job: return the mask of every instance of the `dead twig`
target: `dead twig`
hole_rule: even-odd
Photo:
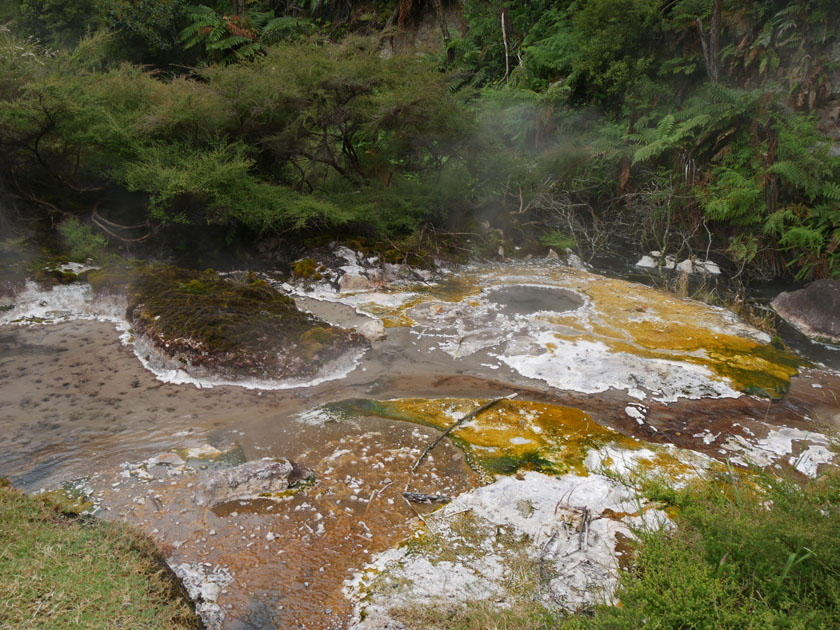
[[[435,534],[439,533],[414,507],[410,501],[403,495],[403,499],[411,510],[426,527]]]
[[[491,400],[475,410],[469,413],[454,423],[430,445],[422,453],[413,466],[411,470],[412,475],[429,452],[441,441],[446,437],[455,429],[464,423],[497,404],[502,401],[515,398],[518,394],[514,393],[510,395]]]

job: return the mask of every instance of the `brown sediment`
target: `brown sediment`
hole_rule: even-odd
[[[236,579],[219,602],[230,607],[227,619],[248,622],[256,601],[262,602],[264,621],[270,621],[269,627],[342,628],[353,610],[343,594],[344,583],[375,554],[396,545],[420,524],[400,496],[408,480],[411,463],[430,435],[390,422],[379,422],[373,431],[359,431],[344,427],[347,435],[312,448],[298,459],[316,472],[317,482],[291,497],[231,502],[207,511],[192,504],[190,484],[202,473],[164,476],[161,482],[144,483],[133,479],[115,486],[113,478],[101,477],[93,482],[111,509],[110,517],[128,518],[163,540],[179,543],[170,553],[174,561],[206,562],[227,567]],[[455,495],[474,486],[477,479],[463,465],[463,458],[449,446],[444,444],[426,470],[411,480],[416,487]],[[146,497],[141,506],[136,503],[138,497]]]

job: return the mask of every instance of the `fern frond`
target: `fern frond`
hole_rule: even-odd
[[[822,195],[828,200],[840,203],[840,185],[834,182],[823,182]]]

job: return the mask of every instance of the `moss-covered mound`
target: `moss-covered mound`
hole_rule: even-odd
[[[74,628],[100,629],[119,628],[182,630],[203,628],[177,579],[167,568],[162,557],[150,539],[122,525],[75,517],[44,497],[29,497],[0,480],[0,627],[60,630]]]
[[[135,268],[128,281],[128,299],[127,318],[137,334],[146,338],[164,354],[188,366],[235,378],[276,378],[305,377],[313,375],[326,363],[348,350],[365,342],[357,334],[330,325],[297,309],[293,299],[283,295],[252,273],[240,278],[226,278],[211,270],[197,271],[159,265],[149,265]]]

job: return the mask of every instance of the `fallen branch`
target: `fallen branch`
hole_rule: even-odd
[[[423,503],[427,504],[436,503],[448,503],[452,501],[451,497],[443,495],[435,495],[416,492],[407,492],[403,492],[403,497],[408,501],[415,503]]]
[[[495,399],[488,402],[458,420],[453,424],[430,445],[425,449],[413,466],[411,470],[412,475],[429,452],[441,441],[446,437],[455,429],[464,423],[497,404],[502,401],[515,398],[518,394],[513,392],[513,394]]]
[[[124,243],[142,243],[155,235],[159,229],[160,226],[151,227],[148,223],[135,226],[125,226],[113,223],[105,219],[99,215],[95,207],[90,220],[101,230],[111,237]],[[132,230],[141,227],[146,227],[150,230],[141,237],[135,238],[127,238],[116,233],[107,226],[112,226],[116,229],[127,230]]]
[[[91,216],[100,222],[110,227],[123,230],[130,230],[151,227],[149,221],[147,220],[142,223],[133,225],[124,225],[115,223],[106,219],[100,215],[97,208],[98,204],[93,208]]]

